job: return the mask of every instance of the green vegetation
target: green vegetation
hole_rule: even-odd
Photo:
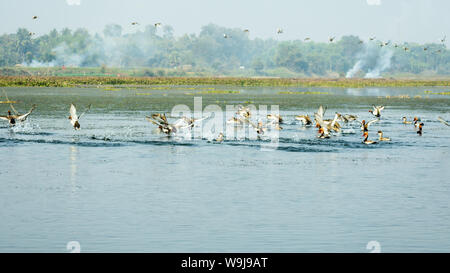
[[[133,33],[122,34],[122,27],[118,25],[107,25],[102,34],[91,34],[85,29],[53,31],[47,34],[35,37],[26,29],[21,28],[16,33],[0,35],[0,68],[0,75],[34,76],[54,76],[155,77],[215,77],[219,76],[236,77],[270,77],[303,78],[311,77],[342,78],[360,61],[353,74],[356,78],[362,78],[369,72],[389,78],[399,75],[403,77],[445,77],[450,75],[450,51],[441,43],[420,44],[410,43],[391,43],[386,46],[381,46],[381,41],[362,41],[356,36],[344,36],[332,43],[297,40],[293,41],[279,41],[272,39],[253,38],[241,29],[230,29],[210,24],[203,27],[198,35],[194,34],[177,37],[173,36],[173,28],[167,25],[160,29],[150,25]],[[224,33],[231,37],[224,39]]]
[[[161,85],[172,86],[180,85],[187,86],[210,85],[249,86],[276,86],[321,87],[371,87],[375,86],[380,87],[401,87],[424,86],[450,86],[450,80],[404,80],[382,79],[329,79],[319,78],[315,79],[289,78],[248,78],[226,77],[67,77],[25,76],[0,76],[0,86],[24,86],[47,87],[100,86],[106,90],[115,91],[114,86],[138,86]],[[232,92],[224,89],[221,93],[227,93]],[[214,90],[209,91],[202,92],[219,92]],[[143,89],[152,89],[145,87]]]

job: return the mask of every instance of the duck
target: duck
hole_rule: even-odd
[[[330,37],[329,40],[330,44],[331,43],[334,41],[335,37]]]
[[[230,118],[228,121],[227,119],[227,124],[243,125],[244,121],[241,118],[237,117],[234,117]]]
[[[32,18],[33,20],[38,19],[38,16],[33,16]]]
[[[378,131],[379,139],[379,141],[391,141],[391,139],[386,137],[383,137],[383,133],[382,131]]]
[[[373,115],[377,117],[381,117],[381,111],[384,110],[385,107],[383,106],[377,106],[373,105],[373,110],[369,110],[369,112],[373,114]]]
[[[373,119],[375,120],[372,120],[367,123],[365,122],[367,121],[363,120],[361,122],[361,130],[365,132],[368,132],[368,127],[372,124],[380,120],[376,119]]]
[[[158,126],[158,130],[168,135],[171,135],[172,133],[176,133],[178,128],[175,126],[169,123],[167,119],[165,114],[155,113],[156,114],[152,114],[152,116],[146,116],[146,119],[150,122]]]
[[[312,125],[312,123],[311,118],[307,115],[298,115],[294,118],[297,120],[302,122],[304,126],[308,126]]]
[[[420,123],[421,119],[417,117],[414,117],[413,122],[415,127],[418,128]]]
[[[355,115],[345,114],[343,115],[339,114],[339,120],[344,122],[346,123],[357,120],[358,117]]]
[[[424,123],[420,123],[418,126],[417,134],[421,136],[422,136],[422,129],[424,125]]]
[[[0,119],[3,120],[8,121],[10,126],[12,127],[16,125],[18,121],[19,122],[24,122],[27,118],[33,111],[36,107],[36,105],[33,105],[31,109],[25,114],[22,114],[18,113],[12,105],[11,103],[11,107],[16,114],[14,116],[11,111],[12,110],[8,110],[8,115],[6,116],[0,116]]]
[[[402,117],[402,123],[405,124],[412,124],[412,122],[411,121],[407,121],[407,118],[406,117]]]
[[[363,143],[368,145],[373,144],[377,144],[378,142],[370,140],[368,140],[368,133],[366,130],[363,134],[364,139],[363,142]]]
[[[154,24],[155,29],[156,28],[161,26],[163,24],[159,22],[158,22]]]
[[[270,122],[280,123],[279,124],[283,123],[283,118],[278,114],[269,114],[268,113],[267,118]]]
[[[317,127],[324,127],[328,130],[333,130],[337,132],[340,131],[341,126],[340,125],[337,121],[339,119],[340,115],[339,113],[336,113],[334,119],[330,120],[331,119],[323,119],[324,114],[326,111],[326,106],[325,108],[321,105],[320,105],[318,110],[317,113],[313,114],[315,115],[316,126],[318,124],[319,126]]]
[[[250,118],[251,114],[250,108],[248,107],[239,106],[238,111],[235,113],[244,118]]]
[[[437,120],[441,122],[443,124],[447,126],[450,126],[450,124],[443,119],[442,117],[438,117]]]
[[[91,106],[91,103],[84,112],[78,116],[77,113],[76,106],[72,103],[70,107],[70,116],[67,118],[69,119],[71,124],[75,130],[80,130],[81,125],[80,127],[79,119],[86,113],[90,110]]]
[[[322,139],[329,138],[330,138],[330,134],[328,130],[327,130],[322,127],[320,127],[318,131],[319,135],[317,137]]]
[[[197,119],[192,118],[188,118],[184,116],[183,117],[177,120],[173,125],[174,127],[179,128],[188,128],[190,129],[194,127],[195,123],[196,122],[201,121],[207,118],[208,117]]]
[[[223,132],[219,133],[218,137],[214,140],[217,142],[223,142],[224,138],[224,134],[222,133]]]
[[[277,34],[282,34],[283,33],[283,29],[279,28],[277,30]]]

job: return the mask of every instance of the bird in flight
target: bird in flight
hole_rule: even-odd
[[[277,34],[282,34],[283,33],[283,29],[279,28],[277,30]]]
[[[32,18],[33,20],[38,19],[38,16],[33,16]]]
[[[335,37],[330,37],[329,40],[330,43],[334,41]]]
[[[160,27],[162,24],[159,22],[154,24],[155,28]]]
[[[132,22],[131,25],[138,25],[140,23],[136,22]]]
[[[76,108],[74,104],[71,104],[70,109],[70,114],[69,118],[70,122],[76,131],[80,129],[80,125],[79,120],[84,114],[90,110],[91,106],[90,104],[87,109],[87,110],[78,116]]]

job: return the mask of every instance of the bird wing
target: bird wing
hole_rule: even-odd
[[[36,107],[36,105],[33,105],[31,109],[30,109],[28,113],[21,115],[19,115],[16,119],[20,121],[25,121],[27,117],[31,114]]]
[[[322,120],[323,118],[327,108],[325,106],[325,108],[321,105],[320,105],[317,113],[321,118]]]
[[[438,120],[439,121],[445,125],[448,126],[450,126],[450,124],[443,119],[442,117],[439,117],[437,118]]]
[[[150,122],[158,126],[166,126],[153,119],[153,117],[146,116],[146,119]]]
[[[82,114],[81,113],[78,117],[79,120],[83,115],[89,111],[90,111],[92,105],[90,103],[88,107]]]
[[[74,104],[71,104],[70,109],[70,116],[72,121],[74,122],[78,120],[77,112],[76,108]]]
[[[0,116],[0,120],[4,120],[8,121],[10,120],[6,117],[8,116]]]
[[[16,110],[13,105],[13,104],[10,103],[10,106],[12,110],[17,114],[15,115],[21,115]],[[7,101],[10,102],[10,101],[7,94],[5,90],[4,89],[2,90],[4,94]]]
[[[324,134],[327,135],[329,134],[328,126],[319,115],[318,113],[315,113],[315,117],[316,121],[321,127],[324,131]]]
[[[371,124],[379,121],[379,119],[375,119],[370,121],[366,124],[367,126],[368,128]]]

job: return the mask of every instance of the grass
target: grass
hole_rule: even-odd
[[[173,86],[182,85],[187,86],[210,85],[222,85],[235,86],[258,87],[270,86],[279,87],[347,87],[351,88],[370,87],[405,87],[428,86],[450,86],[450,80],[416,80],[394,79],[351,79],[341,78],[337,79],[299,78],[250,78],[228,77],[119,77],[105,77],[85,76],[81,77],[37,76],[0,76],[0,87],[18,87],[22,86],[35,87],[84,87],[95,86],[105,88],[110,88],[118,86],[147,86],[164,85]]]

